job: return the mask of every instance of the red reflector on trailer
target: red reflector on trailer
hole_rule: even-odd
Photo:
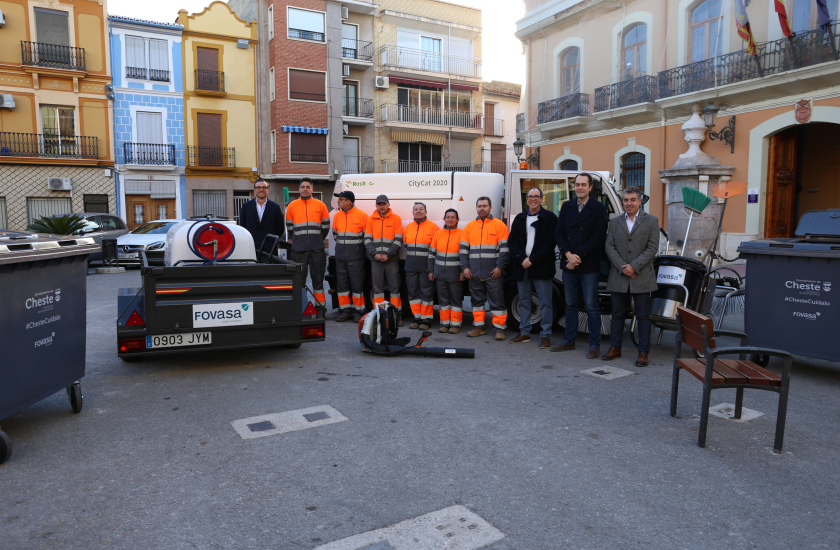
[[[132,338],[130,339],[126,339],[120,340],[119,351],[122,352],[127,352],[145,350],[146,348],[146,338]]]
[[[145,325],[144,321],[140,316],[136,309],[133,312],[127,321],[125,326],[137,326],[135,325],[143,326]]]
[[[303,313],[303,315],[316,315],[317,311],[315,307],[312,303],[311,301],[310,301],[305,309]]]
[[[317,326],[307,326],[303,327],[302,335],[304,339],[311,338],[320,338],[324,337],[324,328],[321,324]]]

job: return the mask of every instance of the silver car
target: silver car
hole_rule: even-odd
[[[171,226],[187,220],[179,219],[165,219],[146,222],[134,230],[118,238],[117,245],[118,263],[122,266],[140,266],[142,262],[140,251],[144,251],[149,265],[163,265],[167,232]]]
[[[76,236],[83,236],[93,238],[96,243],[100,248],[98,251],[90,255],[88,259],[88,264],[102,262],[102,257],[101,246],[103,237],[119,237],[128,233],[129,231],[124,222],[120,217],[110,214],[84,212],[71,214],[77,216],[82,217],[85,221],[85,226],[73,234]]]

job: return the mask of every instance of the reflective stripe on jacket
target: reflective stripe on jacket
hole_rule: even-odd
[[[406,255],[405,272],[412,272],[427,273],[427,267],[429,251],[429,247],[435,235],[441,229],[434,223],[427,219],[419,223],[414,220],[406,226],[404,233],[404,242],[406,250]]]
[[[464,237],[464,231],[459,228],[450,229],[445,227],[435,234],[429,249],[427,270],[434,273],[435,280],[446,282],[459,282],[462,271],[459,256],[461,242]]]
[[[375,254],[385,254],[390,258],[398,255],[403,243],[403,227],[401,218],[397,215],[390,208],[385,216],[382,218],[377,210],[368,218],[364,237],[364,244],[369,258],[373,261]]]
[[[298,252],[320,250],[324,248],[324,239],[328,236],[330,224],[328,210],[325,204],[319,200],[310,197],[309,199],[296,199],[289,204],[286,210],[286,217],[287,237],[292,243],[292,252]]]
[[[335,259],[349,261],[366,259],[364,241],[364,234],[368,219],[367,215],[354,206],[348,211],[337,210],[333,217],[332,224],[332,229],[335,242]]]
[[[460,246],[460,266],[462,270],[467,268],[471,270],[472,276],[481,279],[492,278],[491,272],[497,267],[503,270],[509,261],[508,238],[509,233],[506,224],[490,215],[483,220],[479,218],[471,222],[465,227]]]

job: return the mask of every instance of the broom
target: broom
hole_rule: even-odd
[[[689,232],[692,219],[695,214],[699,216],[711,202],[711,198],[697,190],[689,187],[683,187],[682,192],[684,207],[686,211],[690,216],[683,244],[680,255],[683,256],[687,241],[687,237]]]

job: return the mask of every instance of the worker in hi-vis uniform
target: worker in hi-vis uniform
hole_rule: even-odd
[[[328,210],[325,204],[321,201],[312,197],[313,189],[312,181],[304,176],[299,185],[300,197],[289,204],[286,210],[286,220],[287,238],[292,242],[290,260],[303,265],[303,280],[306,281],[307,270],[311,276],[314,295],[317,302],[318,313],[316,318],[325,319],[326,301],[324,290],[324,279],[326,268],[326,259],[325,240],[329,234],[330,223]]]
[[[376,197],[376,211],[368,218],[364,240],[366,251],[371,262],[372,272],[373,298],[374,306],[384,302],[384,294],[386,287],[390,294],[390,303],[400,311],[401,307],[399,265],[399,255],[403,242],[403,227],[401,218],[390,209],[390,203],[388,197],[383,194]],[[402,321],[398,324],[402,327]]]
[[[459,215],[455,209],[448,209],[444,215],[444,227],[435,234],[429,249],[427,270],[429,280],[436,284],[440,314],[440,325],[439,332],[456,334],[460,332],[462,320],[463,284],[465,277],[460,267],[459,251],[461,241],[463,237],[463,230],[458,227]]]
[[[508,240],[508,228],[503,222],[490,214],[492,200],[488,197],[479,197],[476,206],[478,217],[464,228],[460,252],[460,266],[469,283],[472,306],[472,312],[475,328],[467,334],[470,338],[486,335],[485,322],[485,303],[489,300],[493,326],[496,328],[495,340],[500,341],[505,339],[505,333],[507,314],[504,296],[504,286],[503,271],[509,259]]]
[[[338,210],[333,217],[332,228],[335,244],[336,276],[336,288],[339,306],[339,314],[335,321],[344,322],[352,319],[358,322],[365,309],[364,290],[366,253],[364,243],[364,234],[368,219],[366,214],[354,206],[355,196],[352,191],[343,191],[333,195],[337,198]]]
[[[435,223],[427,219],[427,210],[425,204],[416,201],[413,206],[413,221],[408,224],[404,231],[404,242],[406,250],[405,269],[409,303],[414,320],[408,328],[425,330],[429,329],[433,319],[435,283],[428,278],[428,265],[429,247],[435,235],[440,229]]]

